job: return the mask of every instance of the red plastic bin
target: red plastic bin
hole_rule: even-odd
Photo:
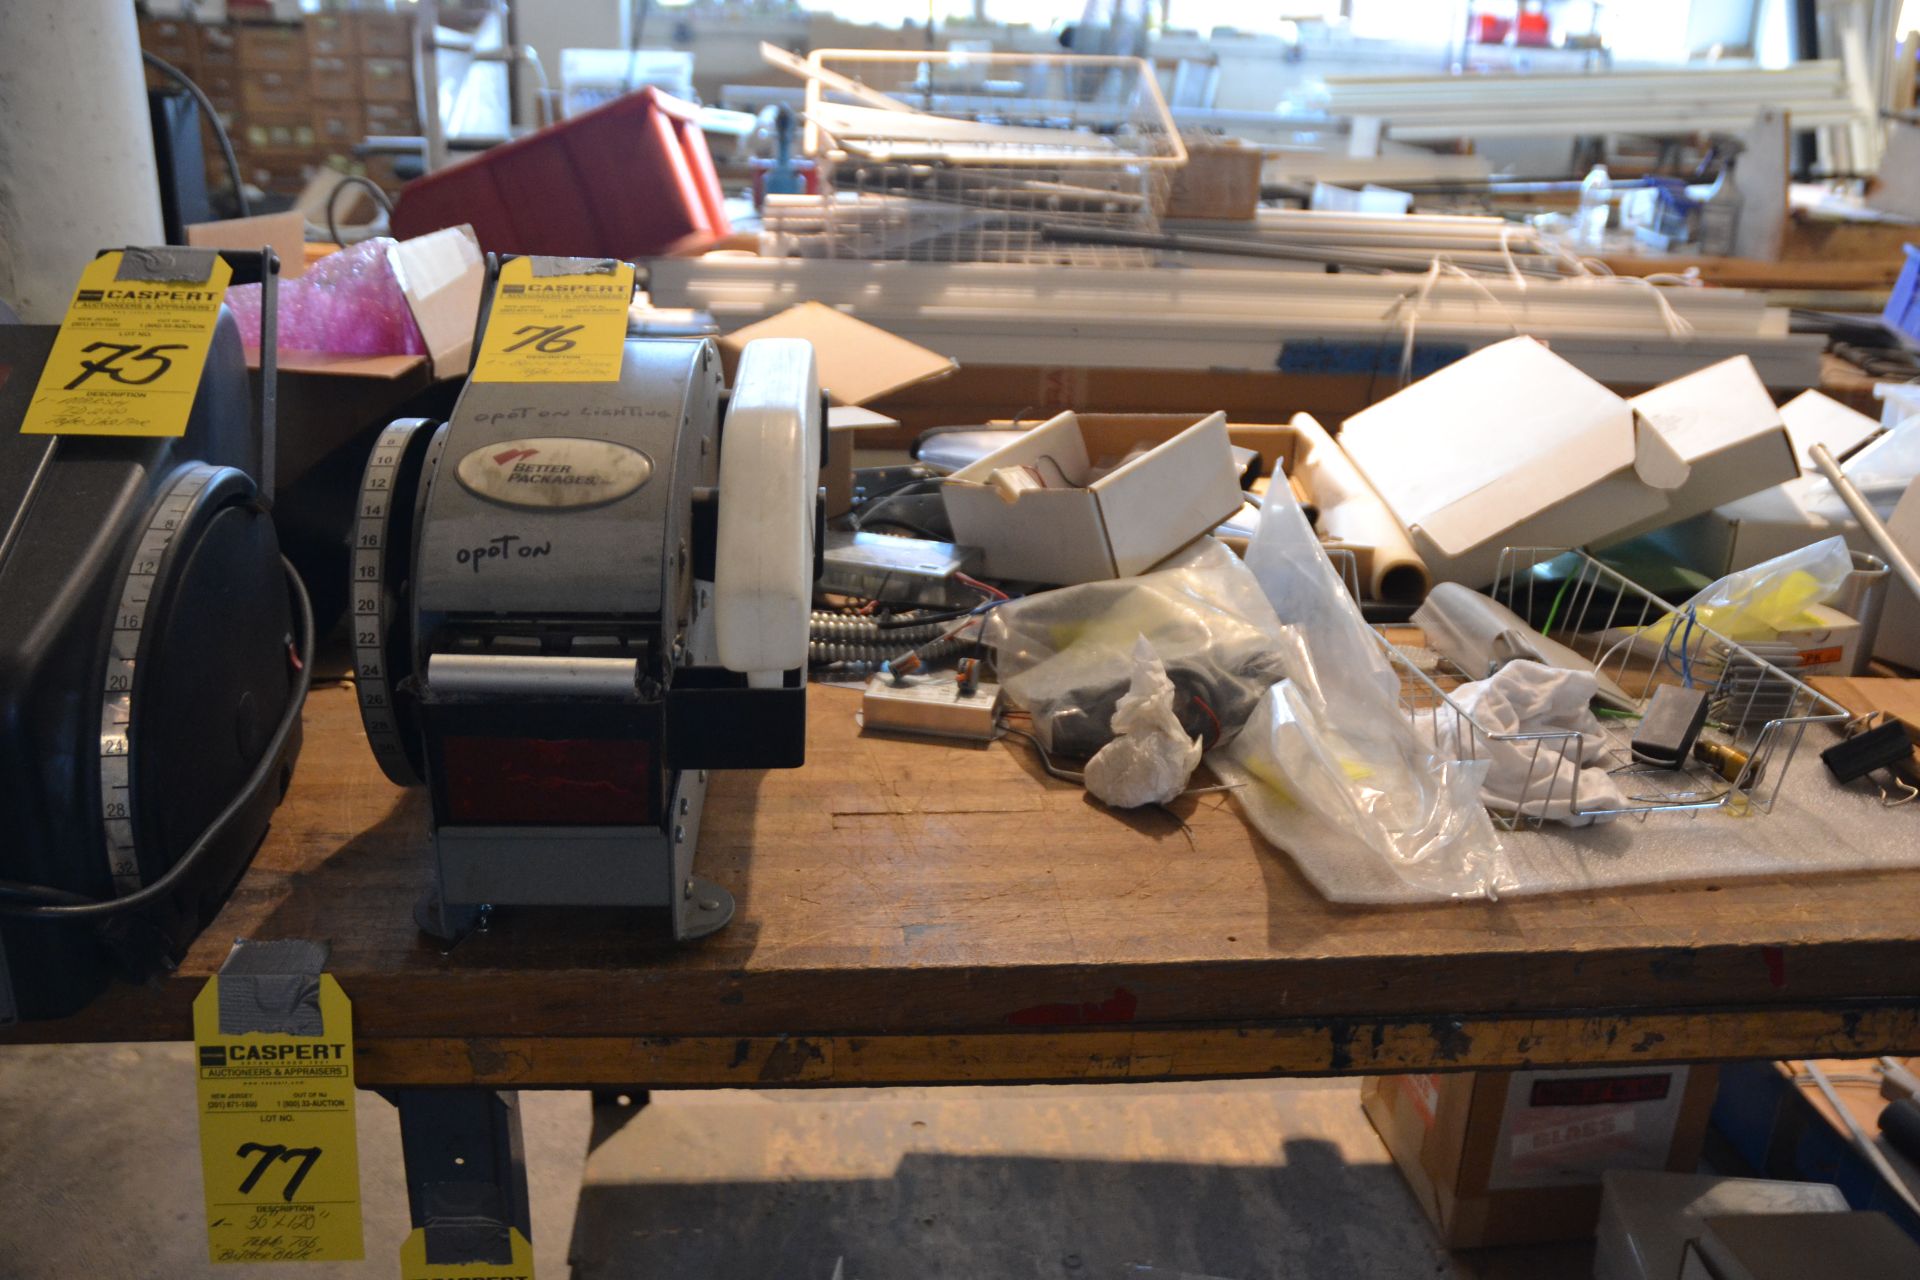
[[[406,238],[465,223],[472,226],[483,249],[489,252],[636,259],[660,255],[675,247],[723,237],[730,232],[718,176],[697,121],[697,107],[648,87],[406,184],[390,220],[395,236]]]

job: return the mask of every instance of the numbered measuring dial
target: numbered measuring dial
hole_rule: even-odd
[[[141,526],[131,558],[115,595],[102,676],[98,749],[102,827],[109,872],[115,894],[134,892],[169,867],[250,769],[282,708],[265,695],[288,677],[291,621],[269,521],[250,478],[233,468],[195,462],[179,470]],[[259,691],[225,701],[209,694],[209,668],[235,677],[234,688]]]
[[[351,573],[351,596],[356,684],[362,719],[371,749],[387,778],[402,786],[419,785],[423,777],[423,754],[408,681],[414,671],[411,629],[411,580],[414,537],[427,488],[422,482],[443,445],[445,428],[428,419],[396,420],[381,433],[371,453],[360,490]]]

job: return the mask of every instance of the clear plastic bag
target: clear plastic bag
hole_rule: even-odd
[[[1032,715],[1034,733],[1051,753],[1089,758],[1113,739],[1112,716],[1132,684],[1136,641],[1147,640],[1175,688],[1174,712],[1186,733],[1212,747],[1231,737],[1267,688],[1283,674],[1276,645],[1279,624],[1248,567],[1219,541],[1203,537],[1151,572],[1134,578],[1082,584],[1036,594],[996,608],[988,617],[982,641],[994,651],[996,670],[1007,698]]]
[[[1290,494],[1270,492],[1248,556],[1248,566],[1282,621],[1281,654],[1286,678],[1265,693],[1239,737],[1207,758],[1222,780],[1239,784],[1234,797],[1256,829],[1282,849],[1303,830],[1297,816],[1303,809],[1324,825],[1357,838],[1402,880],[1426,892],[1453,897],[1493,896],[1513,883],[1502,847],[1479,797],[1488,764],[1449,758],[1416,731],[1401,712],[1399,678]]]
[[[1671,635],[1677,644],[1686,643],[1686,624],[1689,619],[1736,643],[1764,642],[1793,626],[1810,605],[1823,603],[1835,596],[1854,568],[1845,539],[1834,536],[1726,576],[1706,587],[1674,611],[1640,630],[1643,643],[1664,644]]]

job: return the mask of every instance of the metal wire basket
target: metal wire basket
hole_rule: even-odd
[[[1451,694],[1463,684],[1490,674],[1464,672],[1430,651],[1383,642],[1401,680],[1403,709],[1438,751],[1469,761],[1486,758],[1497,743],[1523,751],[1527,770],[1518,807],[1489,808],[1497,824],[1507,830],[1544,825],[1549,813],[1565,812],[1584,818],[1723,811],[1749,815],[1769,813],[1809,726],[1843,727],[1850,718],[1846,710],[1787,671],[1719,634],[1581,550],[1510,548],[1504,551],[1492,595],[1548,635],[1594,661],[1605,696],[1598,763],[1618,780],[1626,804],[1582,803],[1579,788],[1584,741],[1577,731],[1498,733],[1476,720]],[[1659,685],[1684,684],[1707,689],[1707,719],[1699,739],[1706,750],[1674,770],[1637,763],[1629,748],[1634,729]]]
[[[1149,231],[1157,229],[1173,169],[1186,163],[1186,151],[1146,60],[1108,56],[955,52],[936,55],[868,50],[816,50],[809,59],[804,146],[822,174],[822,195],[769,200],[765,221],[772,252],[786,256],[1129,265],[1147,260],[1143,249],[1050,241],[1046,229],[1098,228]]]

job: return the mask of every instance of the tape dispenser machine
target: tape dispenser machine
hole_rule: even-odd
[[[85,1005],[115,972],[134,979],[168,968],[217,910],[248,863],[289,781],[301,743],[300,715],[313,651],[313,618],[298,576],[282,558],[267,500],[273,467],[275,259],[271,252],[221,252],[236,283],[261,283],[264,343],[256,407],[238,326],[224,307],[219,314],[181,436],[19,434],[60,330],[50,326],[0,324],[0,816],[0,1019],[57,1017]],[[160,248],[122,250],[128,280],[209,277],[213,250]]]
[[[370,748],[394,783],[427,786],[436,883],[416,915],[427,933],[457,938],[487,909],[499,906],[616,906],[665,910],[676,941],[721,929],[734,912],[730,894],[692,872],[710,770],[798,767],[804,759],[808,620],[821,540],[818,474],[825,453],[825,407],[809,342],[771,338],[746,345],[729,394],[712,341],[624,338],[617,377],[607,381],[468,381],[448,421],[396,420],[379,436],[363,475],[351,575],[356,686]]]

